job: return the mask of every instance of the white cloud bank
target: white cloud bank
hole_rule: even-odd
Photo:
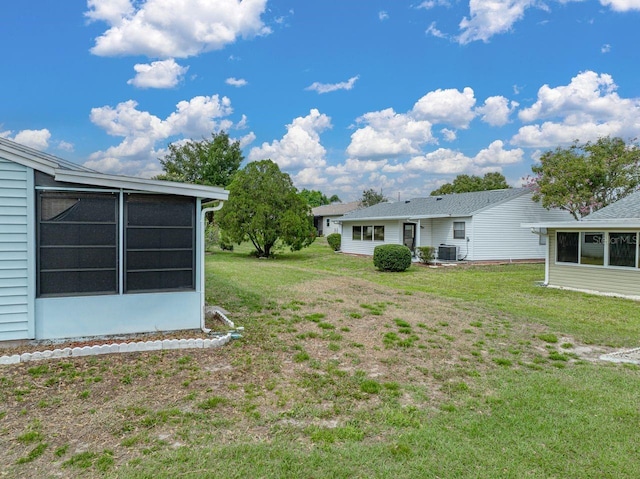
[[[228,131],[236,126],[227,117],[233,113],[230,100],[226,97],[212,96],[196,96],[188,101],[181,101],[176,106],[176,110],[163,120],[149,112],[138,110],[138,104],[133,100],[120,103],[115,107],[107,106],[92,109],[90,116],[92,123],[101,128],[109,135],[123,138],[120,144],[92,154],[84,166],[103,172],[146,177],[153,176],[161,172],[160,165],[156,158],[163,156],[164,150],[156,148],[158,143],[176,137],[199,139],[208,136],[213,132],[223,130]],[[247,137],[251,142],[253,133],[248,133]],[[243,117],[242,124],[247,121]]]
[[[91,51],[94,55],[105,56],[143,55],[152,58],[187,58],[204,52],[221,49],[234,42],[240,37],[247,38],[268,34],[272,31],[262,22],[261,17],[266,8],[267,0],[130,0],[88,0],[88,11],[84,14],[92,21],[105,22],[109,27],[103,34],[96,38],[95,44]]]
[[[32,130],[28,129],[20,131],[15,134],[11,130],[5,131],[0,131],[0,137],[4,138],[41,151],[47,150],[49,146],[49,141],[51,138],[51,134],[48,129]],[[64,143],[64,145],[69,145],[68,143]]]
[[[538,91],[537,101],[531,106],[520,111],[518,117],[524,123],[533,123],[521,127],[516,135],[511,139],[511,143],[523,147],[549,148],[569,144],[577,139],[581,141],[592,141],[603,136],[617,136],[627,139],[637,137],[640,133],[640,98],[625,99],[620,97],[616,91],[618,87],[610,75],[587,71],[575,76],[568,85],[553,88],[544,84]]]
[[[550,3],[537,0],[469,0],[469,16],[462,19],[459,24],[460,33],[455,39],[461,44],[467,44],[474,41],[488,42],[495,35],[502,34],[513,30],[513,25],[523,18],[527,10],[531,8],[537,8],[550,11]],[[640,0],[600,0],[600,4],[617,12],[640,11]],[[434,8],[438,3],[434,2],[423,2],[419,8]],[[434,35],[434,31],[442,35],[433,23],[427,32]],[[556,0],[562,4],[579,0]]]

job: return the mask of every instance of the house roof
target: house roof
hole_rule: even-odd
[[[228,200],[228,191],[222,188],[209,186],[159,180],[153,180],[127,176],[104,174],[6,139],[0,137],[0,157],[4,158],[53,176],[56,181],[73,183],[92,186],[108,187],[136,191],[187,196],[201,198],[209,200]]]
[[[594,212],[578,221],[570,221],[524,224],[523,227],[540,228],[552,228],[556,229],[561,228],[583,229],[606,228],[640,228],[640,190],[601,209]]]
[[[389,203],[380,203],[367,208],[356,210],[346,214],[341,219],[342,221],[394,219],[411,219],[446,217],[458,217],[471,216],[481,211],[530,192],[529,188],[510,188],[506,189],[433,196]]]
[[[640,219],[640,191],[637,191],[599,210],[598,210],[583,218],[582,221],[608,220],[612,220],[633,218]]]
[[[313,208],[312,211],[314,216],[336,216],[343,215],[361,207],[360,201],[353,201],[355,202],[343,203],[333,203],[328,205],[324,205]]]

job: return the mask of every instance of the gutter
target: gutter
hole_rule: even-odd
[[[200,286],[201,290],[200,327],[204,333],[209,333],[211,330],[205,327],[205,218],[207,213],[210,212],[218,211],[224,206],[224,201],[220,201],[217,206],[204,208],[201,210],[200,223],[200,231],[201,247],[200,258],[201,256],[200,265]]]

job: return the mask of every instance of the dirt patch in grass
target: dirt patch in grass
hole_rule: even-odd
[[[391,290],[357,279],[340,277],[307,282],[291,289],[288,299],[257,314],[233,315],[235,323],[246,327],[245,337],[221,349],[165,351],[36,362],[3,367],[0,371],[0,448],[3,452],[3,477],[79,477],[108,475],[124,464],[134,464],[141,458],[184,446],[196,448],[208,443],[269,441],[285,431],[303,441],[357,440],[384,441],[386,432],[382,426],[371,434],[364,434],[366,419],[381,414],[397,403],[396,416],[409,408],[431,411],[454,406],[459,396],[478,386],[474,380],[494,368],[538,368],[580,360],[580,346],[568,338],[558,338],[557,343],[539,326],[520,323],[470,303],[445,300],[426,294]],[[393,421],[414,421],[410,417],[394,417]],[[485,391],[472,391],[481,396]]]

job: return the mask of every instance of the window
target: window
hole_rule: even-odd
[[[326,221],[326,226],[327,228],[330,227],[330,218],[327,218]]]
[[[114,294],[118,292],[118,236],[117,195],[110,193],[85,193],[53,192],[39,191],[37,199],[37,272],[38,276],[37,293],[38,297],[99,294]]]
[[[603,266],[604,264],[604,233],[581,232],[580,257],[580,264],[596,265]]]
[[[557,255],[556,257],[558,262],[578,263],[578,259],[579,233],[575,232],[557,232]]]
[[[194,266],[195,236],[195,199],[188,198],[154,195],[131,194],[126,196],[125,207],[125,245],[126,249],[125,262],[125,292],[136,292],[166,290],[195,289]]]
[[[453,238],[456,239],[463,239],[466,237],[465,230],[465,222],[454,222],[453,225]]]
[[[608,234],[609,238],[609,266],[635,267],[637,263],[637,240],[638,234],[629,232],[626,233],[612,232]]]
[[[629,267],[634,268],[638,266],[638,232],[557,232],[557,251],[556,258],[557,262],[574,263],[583,265],[602,266]]]
[[[379,241],[384,241],[384,226],[352,226],[352,240]]]

